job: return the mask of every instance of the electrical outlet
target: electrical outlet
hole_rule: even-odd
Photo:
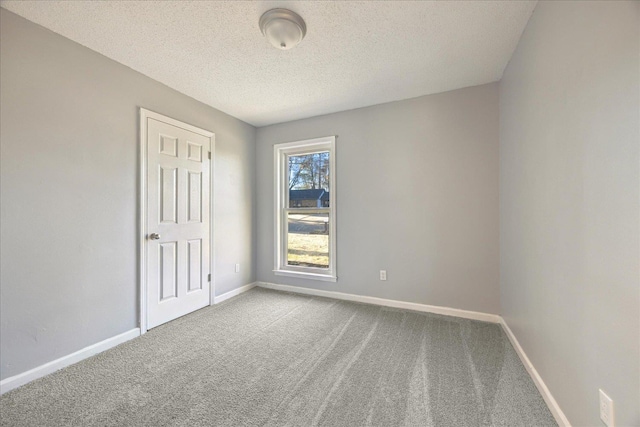
[[[380,280],[382,281],[386,281],[387,279],[387,274],[386,270],[380,270]]]
[[[239,273],[240,271],[240,265],[241,264],[237,263],[235,265],[235,273]]]
[[[608,396],[600,389],[599,392],[600,413],[600,417],[607,427],[614,427],[614,410],[613,403],[612,399]]]

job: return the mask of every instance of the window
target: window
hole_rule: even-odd
[[[336,227],[335,214],[336,210],[335,173],[335,136],[295,142],[274,145],[275,169],[275,203],[276,209],[275,222],[275,274],[319,280],[336,281]]]

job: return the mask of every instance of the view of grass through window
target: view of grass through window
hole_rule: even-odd
[[[328,152],[308,154],[288,157],[289,177],[289,209],[287,215],[287,265],[322,268],[329,268],[329,181],[330,177]]]

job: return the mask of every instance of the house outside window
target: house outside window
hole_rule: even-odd
[[[316,208],[329,207],[329,191],[322,189],[290,189],[289,192],[290,207],[314,207]]]
[[[276,208],[275,223],[275,274],[318,280],[337,281],[336,267],[335,178],[335,136],[274,145],[275,173],[275,202]]]

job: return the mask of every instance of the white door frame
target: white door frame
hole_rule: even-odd
[[[214,174],[215,152],[215,133],[208,131],[179,121],[155,112],[140,107],[139,112],[140,143],[139,162],[139,239],[139,319],[140,333],[147,333],[147,276],[146,272],[147,264],[147,177],[147,119],[151,118],[198,134],[209,138],[211,155],[210,166],[210,216],[209,220],[210,240],[210,252],[209,269],[211,276],[210,286],[209,305],[214,305],[215,285],[214,262],[215,256],[214,233]]]

